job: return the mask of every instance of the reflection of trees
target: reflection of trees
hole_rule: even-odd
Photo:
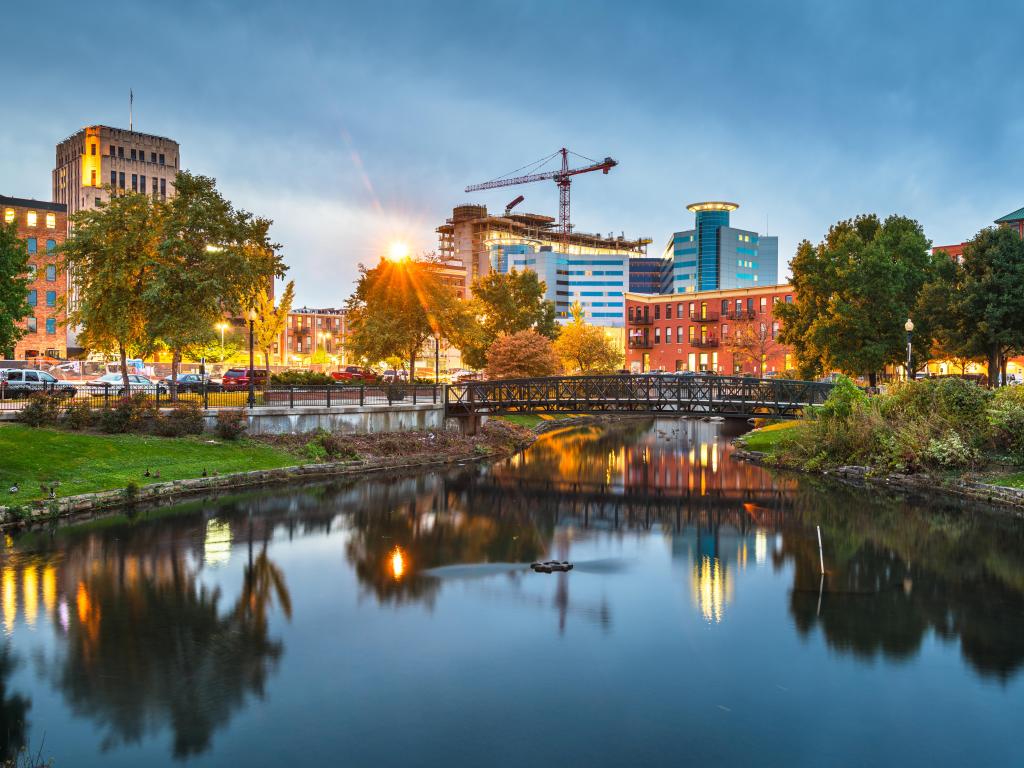
[[[978,672],[1005,679],[1024,666],[1024,533],[1015,521],[942,504],[881,497],[867,504],[861,490],[827,486],[813,490],[806,488],[797,496],[796,517],[821,523],[825,543],[827,576],[819,614],[818,595],[820,581],[817,545],[811,535],[786,539],[783,556],[793,559],[795,566],[791,611],[798,629],[804,633],[819,625],[830,646],[865,657],[880,653],[893,658],[906,658],[916,653],[929,629],[947,640],[959,637],[963,655]],[[828,490],[828,506],[822,504],[821,490]]]
[[[18,661],[6,642],[0,651],[0,761],[12,760],[26,744],[27,712],[31,705],[29,700],[18,694],[8,695],[7,687],[8,679],[15,669]]]
[[[105,731],[104,747],[135,742],[169,724],[174,736],[173,753],[178,759],[200,754],[209,747],[213,731],[227,723],[233,713],[244,705],[248,695],[262,696],[267,675],[282,652],[280,643],[268,640],[264,609],[272,590],[285,590],[278,571],[262,553],[255,563],[252,575],[247,574],[246,606],[223,614],[219,610],[220,592],[199,585],[177,553],[171,553],[158,571],[138,569],[135,562],[104,563],[79,583],[67,630],[66,649],[55,677],[73,712],[96,720]]]
[[[382,601],[432,600],[440,582],[421,573],[426,569],[459,563],[528,562],[537,558],[544,550],[544,542],[537,528],[526,514],[477,514],[417,509],[413,502],[382,511],[378,510],[357,512],[349,519],[352,530],[347,546],[347,555],[359,579]],[[403,555],[402,571],[396,572],[393,559],[396,547]]]

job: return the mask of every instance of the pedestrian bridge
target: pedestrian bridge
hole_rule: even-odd
[[[779,418],[797,418],[809,406],[822,404],[832,388],[832,384],[779,379],[765,379],[698,374],[667,374],[576,376],[512,379],[456,384],[446,388],[445,404],[447,415],[461,417],[485,414],[534,413],[662,413],[733,418],[768,416]]]

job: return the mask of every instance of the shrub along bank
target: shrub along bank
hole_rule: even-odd
[[[896,385],[887,394],[870,397],[848,379],[841,378],[822,407],[811,409],[806,420],[751,432],[740,441],[745,448],[766,453],[776,464],[812,471],[826,470],[842,466],[865,466],[876,472],[911,474],[932,471],[1008,471],[1016,466],[1024,466],[1024,387],[1006,387],[993,392],[960,378],[930,379]]]

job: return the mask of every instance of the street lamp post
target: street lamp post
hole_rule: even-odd
[[[439,384],[439,338],[435,335],[435,384]]]
[[[251,410],[255,405],[254,361],[254,324],[256,317],[255,309],[250,309],[248,313],[249,335],[249,357],[248,380],[248,406]]]
[[[217,328],[220,330],[221,340],[221,357],[220,362],[223,363],[225,355],[225,331],[228,326],[227,322],[221,322],[217,324]]]
[[[906,339],[906,369],[907,381],[911,380],[913,376],[912,365],[912,335],[914,328],[914,323],[909,317],[905,323]]]

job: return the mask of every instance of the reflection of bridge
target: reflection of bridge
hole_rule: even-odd
[[[447,388],[445,402],[448,415],[461,416],[517,412],[559,412],[582,413],[620,412],[646,413],[658,412],[743,418],[761,414],[784,418],[796,418],[807,406],[821,404],[831,390],[831,384],[788,380],[680,374],[581,376],[499,380],[451,385]]]
[[[630,488],[626,491],[598,483],[564,481],[496,480],[459,476],[445,480],[446,489],[464,494],[468,509],[478,508],[477,499],[487,499],[487,506],[500,512],[505,505],[520,506],[534,514],[551,515],[556,519],[577,518],[584,527],[610,525],[614,528],[635,527],[649,528],[654,523],[669,520],[677,531],[686,525],[715,526],[727,523],[741,530],[756,526],[778,529],[794,522],[788,513],[792,505],[790,492],[782,489],[713,489],[704,493],[686,492],[660,493],[657,489]]]

